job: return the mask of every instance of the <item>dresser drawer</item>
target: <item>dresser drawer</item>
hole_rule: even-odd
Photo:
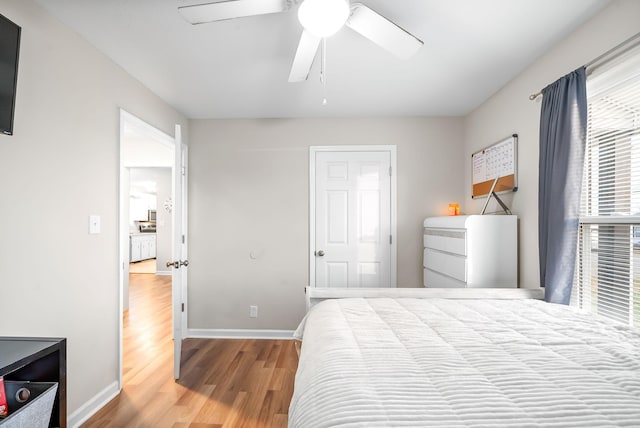
[[[434,271],[425,268],[423,271],[424,275],[423,283],[425,287],[434,288],[466,288],[466,283],[444,275],[442,275]]]
[[[451,277],[463,282],[466,282],[466,258],[463,256],[446,253],[428,248],[425,247],[423,257],[424,263],[424,267],[431,270]]]
[[[455,254],[466,255],[466,230],[424,228],[424,235],[423,239],[424,247]]]

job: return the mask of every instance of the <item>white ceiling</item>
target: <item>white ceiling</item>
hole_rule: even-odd
[[[194,26],[187,23],[176,10],[179,5],[202,3],[207,0],[35,0],[41,5],[85,38],[172,106],[190,118],[394,116],[457,116],[469,113],[556,43],[604,7],[610,0],[361,0],[367,5],[424,41],[424,45],[414,58],[402,62],[347,27],[327,40],[327,105],[323,106],[317,58],[308,81],[288,84],[287,79],[301,32],[296,11],[231,20]]]
[[[125,121],[123,137],[123,163],[125,167],[174,167],[174,148],[156,139],[143,129],[141,129]]]

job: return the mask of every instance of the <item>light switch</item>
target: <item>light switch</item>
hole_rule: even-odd
[[[90,215],[89,218],[89,233],[92,234],[99,234],[101,231],[101,225],[100,216],[98,215]]]

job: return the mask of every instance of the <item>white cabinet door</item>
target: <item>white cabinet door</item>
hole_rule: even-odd
[[[156,257],[156,250],[157,246],[156,241],[156,235],[151,234],[149,235],[136,235],[130,236],[130,262],[135,262],[150,259]]]
[[[157,237],[158,236],[154,235],[150,237],[149,242],[149,258],[156,258],[157,254]]]
[[[145,260],[150,258],[149,245],[149,241],[148,237],[143,237],[141,238],[140,239],[140,258],[141,260]]]
[[[141,245],[139,240],[137,240],[135,236],[131,236],[130,239],[130,262],[136,262],[141,260]]]
[[[391,268],[391,179],[390,174],[391,154],[387,151],[324,151],[315,153],[315,287],[392,287]]]

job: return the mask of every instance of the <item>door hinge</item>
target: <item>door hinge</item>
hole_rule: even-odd
[[[392,243],[392,235],[389,236],[389,242],[391,246]]]
[[[185,242],[185,235],[182,235],[182,244],[186,243]]]
[[[184,312],[185,306],[183,302],[181,305],[181,311]]]
[[[186,167],[184,166],[181,167],[181,172],[182,176],[185,176],[186,174]]]
[[[389,170],[389,176],[392,176],[392,168],[390,165]]]

